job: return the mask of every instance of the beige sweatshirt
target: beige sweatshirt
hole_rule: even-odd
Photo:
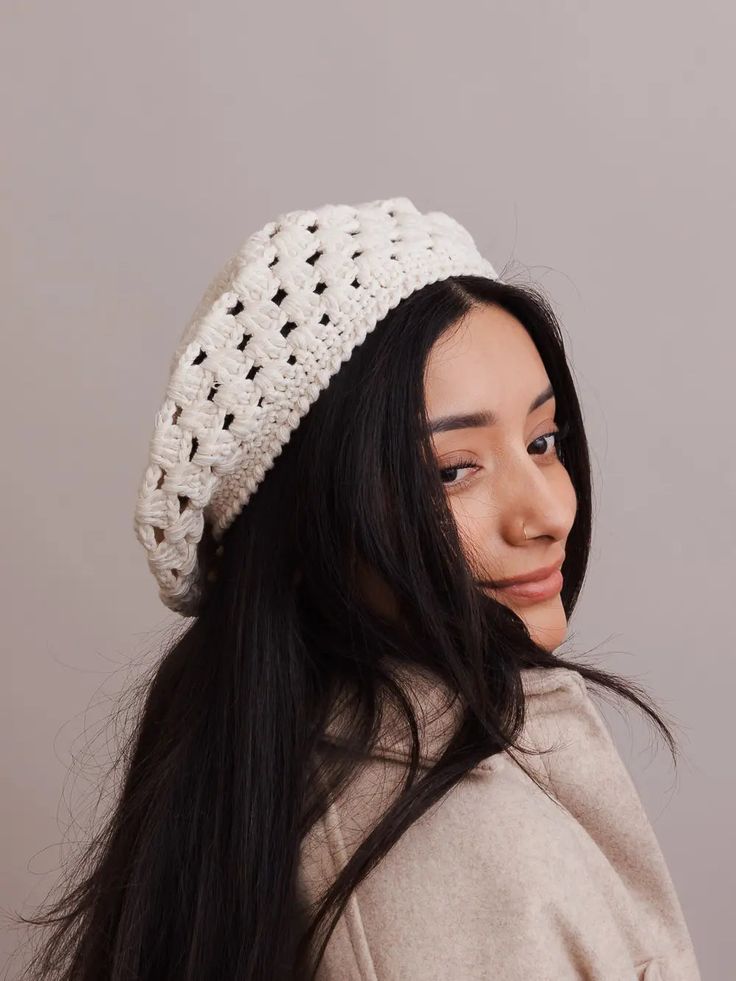
[[[353,894],[330,939],[317,978],[323,981],[701,981],[691,938],[661,850],[634,785],[581,675],[575,670],[533,668],[522,673],[528,709],[521,745],[550,749],[545,755],[520,757],[554,795],[552,802],[505,752],[482,761],[436,805],[415,822]],[[399,790],[411,737],[405,732],[391,739],[381,738],[375,759],[361,766],[356,779],[303,841],[300,880],[305,902],[315,901]],[[445,690],[424,674],[411,670],[412,701],[419,714],[424,766],[438,758],[457,719],[458,700],[448,709]],[[340,742],[340,718],[334,716],[326,738]]]

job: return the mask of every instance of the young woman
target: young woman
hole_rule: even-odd
[[[641,689],[620,677],[567,658],[559,650],[583,583],[592,533],[589,458],[581,411],[556,318],[539,290],[502,281],[463,227],[440,211],[422,215],[407,197],[284,214],[250,237],[210,284],[175,353],[139,494],[135,526],[165,604],[192,620],[155,668],[122,764],[123,781],[116,808],[69,877],[63,896],[30,922],[53,926],[28,975],[88,981],[269,981],[298,978],[325,981],[452,981],[566,979],[697,981],[699,973],[688,929],[655,833],[590,694],[591,685],[622,695],[651,716],[676,754],[674,738]]]

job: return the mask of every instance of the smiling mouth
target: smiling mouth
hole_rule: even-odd
[[[548,579],[553,573],[561,569],[565,556],[563,555],[554,563],[545,567],[542,567],[532,572],[516,577],[494,581],[490,581],[488,584],[491,588],[498,589],[514,586],[518,584],[536,582]]]
[[[547,578],[521,583],[517,583],[502,587],[491,587],[494,593],[501,597],[527,602],[539,602],[550,598],[558,594],[565,583],[560,569],[555,569]]]

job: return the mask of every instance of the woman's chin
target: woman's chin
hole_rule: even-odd
[[[568,625],[563,606],[558,595],[550,600],[545,601],[535,605],[513,610],[524,622],[531,637],[539,646],[550,652],[562,645],[566,640],[568,629]]]

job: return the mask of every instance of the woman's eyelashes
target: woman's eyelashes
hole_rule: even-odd
[[[537,455],[545,457],[553,455],[549,450],[550,444],[554,450],[554,454],[557,458],[561,460],[561,442],[569,435],[570,427],[568,422],[555,430],[537,437],[529,446],[530,449],[541,444],[541,448],[538,452],[532,451],[532,455]],[[465,485],[472,479],[470,475],[459,480],[453,479],[459,471],[478,469],[474,461],[467,459],[461,459],[450,466],[439,469],[440,477],[444,486],[453,489]],[[554,439],[554,443],[546,442]],[[445,475],[449,475],[449,479],[445,479]]]
[[[445,474],[456,474],[460,471],[466,469],[472,469],[474,465],[472,461],[462,460],[450,467],[441,468],[439,472],[444,486],[453,488],[464,485],[470,478],[466,477],[459,481],[445,480],[444,477]]]

